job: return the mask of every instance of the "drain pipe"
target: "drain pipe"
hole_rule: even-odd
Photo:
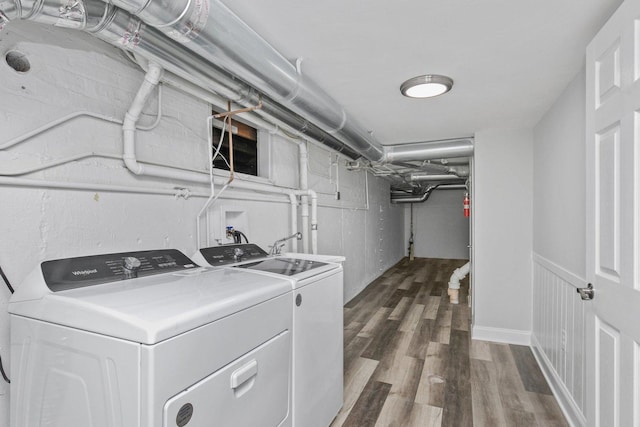
[[[397,204],[402,203],[420,203],[424,202],[429,198],[431,194],[439,185],[433,185],[428,187],[427,187],[425,191],[421,195],[417,196],[401,197],[391,197],[391,203]]]
[[[450,298],[450,303],[455,304],[459,304],[459,297],[460,281],[464,279],[469,273],[470,269],[470,262],[468,262],[461,267],[453,271],[448,284],[448,294]]]
[[[298,143],[299,153],[299,187],[301,192],[301,208],[302,228],[304,231],[302,235],[303,253],[309,253],[309,241],[307,233],[309,232],[309,202],[307,194],[308,186],[308,150],[306,144],[303,140]]]
[[[297,216],[297,199],[296,195],[292,192],[290,192],[289,195],[291,210],[290,209],[291,223],[291,234],[298,233]],[[298,239],[292,239],[291,242],[292,248],[292,252],[296,253],[298,250]]]
[[[162,75],[163,69],[158,64],[150,62],[144,80],[125,115],[122,128],[123,132],[123,160],[126,167],[134,174],[162,178],[201,183],[209,183],[209,177],[203,173],[189,171],[163,166],[138,163],[136,156],[135,148],[136,138],[136,125],[142,111],[148,99],[159,82]]]
[[[318,229],[317,214],[317,193],[312,190],[308,189],[306,190],[302,190],[294,191],[294,194],[302,196],[309,196],[311,199],[311,248],[312,254],[317,254],[317,233]],[[308,228],[304,231],[307,232]],[[304,252],[308,254],[308,251]],[[304,203],[302,206],[304,207]]]

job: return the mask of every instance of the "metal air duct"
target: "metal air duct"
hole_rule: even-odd
[[[9,20],[19,18],[69,28],[83,29],[114,45],[136,53],[160,65],[169,71],[225,98],[244,106],[257,103],[258,91],[263,95],[263,110],[265,115],[271,116],[315,140],[354,159],[360,156],[374,162],[384,163],[472,156],[473,144],[470,138],[445,141],[423,142],[384,147],[366,130],[350,117],[341,106],[235,15],[218,0],[111,0],[95,0],[73,1],[61,6],[61,0],[0,0],[0,27]]]
[[[112,0],[113,4],[131,13],[194,53],[250,85],[267,96],[320,128],[366,158],[375,161],[383,159],[383,147],[364,129],[351,118],[341,106],[314,83],[298,71],[296,67],[218,0],[199,1],[185,0],[172,1],[160,0]]]
[[[169,71],[209,91],[243,106],[258,104],[259,95],[257,91],[209,62],[184,49],[182,45],[169,38],[159,31],[148,26],[127,12],[99,0],[85,0],[76,4],[74,13],[60,11],[59,1],[51,0],[41,0],[37,2],[0,2],[0,20],[3,11],[8,20],[26,19],[45,24],[54,25],[61,27],[81,29],[117,47],[125,49],[161,65]],[[308,121],[291,112],[269,98],[262,98],[263,108],[257,113],[282,122],[294,130],[353,159],[360,158],[360,154],[352,150],[334,137],[323,131]]]
[[[469,157],[473,155],[473,142],[472,138],[463,138],[461,139],[456,139],[428,142],[424,142],[387,146],[385,148],[385,161],[393,163],[410,161],[415,160],[428,160],[445,158],[450,157]]]
[[[465,178],[462,178],[458,176],[451,174],[438,175],[425,173],[412,173],[404,177],[410,182],[417,182],[440,181],[464,181]]]

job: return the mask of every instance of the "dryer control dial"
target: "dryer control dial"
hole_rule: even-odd
[[[138,258],[130,256],[123,258],[123,267],[126,272],[133,272],[137,271],[140,267],[141,266],[141,262]]]
[[[244,255],[244,250],[241,248],[234,248],[234,260],[237,261],[241,261],[241,260]]]

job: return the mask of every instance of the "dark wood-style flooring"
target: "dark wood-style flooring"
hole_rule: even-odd
[[[563,415],[529,347],[471,340],[469,331],[468,282],[463,280],[459,305],[450,305],[447,293],[448,280],[454,269],[466,261],[418,258],[412,261],[404,259],[386,272],[346,305],[344,311],[344,369],[344,406],[330,427],[409,426],[481,426],[568,426]]]

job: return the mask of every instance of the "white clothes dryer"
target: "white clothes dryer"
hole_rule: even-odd
[[[285,256],[270,256],[255,244],[237,244],[210,247],[199,250],[192,258],[201,265],[221,267],[251,272],[262,277],[285,278],[290,281],[294,296],[291,308],[293,315],[293,426],[298,427],[328,427],[342,406],[343,397],[343,269],[340,263],[319,261],[317,257],[293,254]],[[341,261],[342,257],[332,258]]]
[[[9,304],[11,319],[11,427],[21,427],[46,425],[56,427],[128,427],[291,426],[291,387],[292,295],[290,282],[278,277],[262,277],[237,269],[220,270],[198,268],[188,257],[176,250],[159,250],[91,256],[48,261],[38,266],[16,291]]]

